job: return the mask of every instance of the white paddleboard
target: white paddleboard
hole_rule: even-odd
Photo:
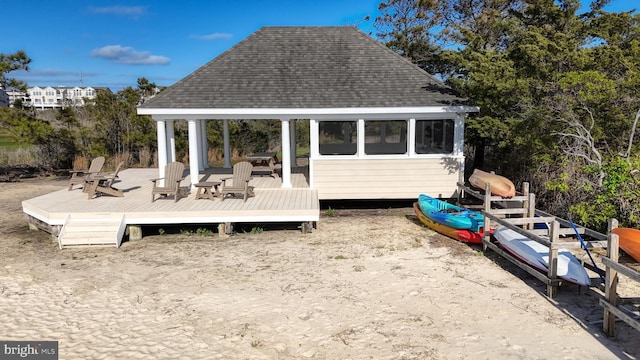
[[[546,246],[528,238],[504,226],[500,226],[494,230],[493,236],[497,239],[501,246],[517,257],[530,265],[543,271],[548,271],[549,259],[549,248]],[[591,281],[585,269],[570,251],[565,249],[558,249],[558,264],[557,273],[558,277],[567,281],[584,286],[590,286]]]

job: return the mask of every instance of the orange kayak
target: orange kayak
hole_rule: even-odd
[[[634,259],[640,263],[640,230],[629,228],[616,228],[612,230],[612,234],[617,234],[619,238],[619,248],[629,255]]]
[[[481,190],[485,190],[485,184],[490,182],[491,188],[491,194],[494,195],[509,198],[515,196],[515,187],[512,181],[502,176],[486,172],[475,168],[469,179],[469,183],[474,187]]]

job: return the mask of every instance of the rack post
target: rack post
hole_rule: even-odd
[[[605,286],[605,297],[608,302],[615,307],[618,305],[617,288],[618,277],[617,270],[608,266],[606,267]],[[613,262],[618,263],[619,259],[619,238],[617,234],[610,233],[613,229],[618,227],[618,223],[617,219],[610,219],[608,223],[608,234],[607,257]],[[603,326],[603,330],[607,336],[612,337],[615,335],[615,323],[616,317],[606,306],[604,310]]]
[[[489,182],[485,182],[485,191],[483,205],[485,213],[490,213],[491,209],[491,186]],[[482,246],[484,252],[486,252],[487,248],[486,242],[487,243],[491,241],[490,236],[490,220],[486,215],[484,218],[484,240]]]
[[[547,296],[550,298],[554,298],[557,292],[557,288],[555,280],[557,279],[558,257],[558,248],[557,239],[559,231],[559,221],[552,221],[549,237],[550,241],[549,251],[549,255],[548,278],[553,281],[550,281],[547,286]]]
[[[464,197],[464,168],[459,174],[458,184],[457,199],[457,204],[460,205],[462,200]]]

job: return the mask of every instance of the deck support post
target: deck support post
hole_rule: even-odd
[[[618,303],[617,291],[618,275],[618,271],[611,267],[607,266],[606,268],[605,285],[605,300],[614,307],[617,307]],[[618,227],[618,221],[615,219],[610,219],[608,223],[608,234],[607,257],[613,262],[618,263],[619,259],[619,238],[617,234],[610,233],[613,229]],[[606,306],[604,309],[603,326],[603,330],[607,336],[611,337],[615,336],[615,324],[616,316]]]
[[[218,225],[218,229],[219,237],[225,237],[229,236],[232,232],[233,231],[233,227],[232,223],[228,222],[224,223],[221,223]]]
[[[135,241],[142,240],[143,235],[142,234],[142,227],[139,225],[127,225],[127,232],[129,236],[129,241]]]
[[[313,222],[303,222],[301,225],[301,232],[304,234],[311,233],[313,230]]]

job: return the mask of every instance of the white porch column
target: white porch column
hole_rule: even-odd
[[[291,163],[293,167],[297,167],[296,153],[297,149],[296,136],[296,126],[297,120],[294,119],[290,121],[290,133],[291,155]]]
[[[167,163],[167,147],[166,126],[165,121],[160,120],[156,122],[157,128],[157,144],[158,166],[158,177],[160,178],[164,177],[164,173],[165,167]]]
[[[223,142],[224,152],[224,163],[223,167],[226,168],[231,168],[231,158],[230,160],[231,155],[230,146],[229,131],[229,127],[228,120],[226,119],[224,120],[223,121],[223,138],[224,144]]]
[[[168,139],[167,158],[167,162],[175,162],[176,160],[175,134],[174,131],[174,120],[166,120],[166,138]]]
[[[290,138],[289,131],[290,119],[281,119],[281,129],[282,159],[282,188],[292,188],[291,177],[291,157]]]
[[[197,120],[188,120],[188,129],[189,151],[189,162],[190,178],[191,186],[199,182],[199,159],[198,136],[198,131]]]
[[[309,177],[308,179],[310,188],[313,189],[315,185],[314,180],[314,161],[320,157],[319,142],[319,122],[314,119],[309,119],[309,152],[308,165]]]

